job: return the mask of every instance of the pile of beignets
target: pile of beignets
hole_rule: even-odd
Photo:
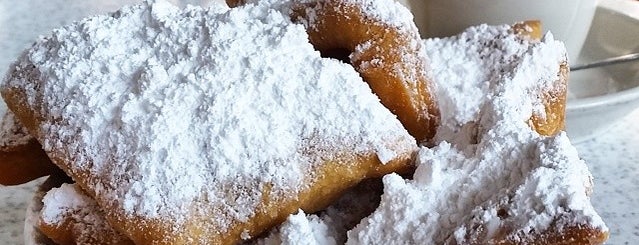
[[[33,45],[12,65],[0,89],[10,111],[3,117],[1,134],[5,142],[0,148],[0,185],[15,185],[50,175],[37,196],[36,217],[27,217],[51,244],[234,244],[258,240],[301,209],[306,213],[321,212],[330,206],[367,206],[339,198],[348,193],[373,193],[373,200],[382,194],[376,179],[393,172],[411,176],[419,147],[428,146],[438,130],[441,110],[423,43],[407,9],[391,0],[347,0],[229,1],[231,8],[215,4],[207,9],[192,6],[182,10],[162,0],[126,7],[110,15],[91,17],[56,30]],[[532,96],[542,102],[545,114],[532,114],[527,122],[538,134],[552,136],[563,130],[566,97],[567,61],[560,60],[553,64],[560,67],[555,86]],[[575,244],[599,244],[605,241],[608,231],[597,227],[579,226],[540,236],[536,243]],[[539,22],[527,22],[512,26],[512,34],[532,42],[541,38]],[[372,211],[368,208],[347,224],[349,229]]]

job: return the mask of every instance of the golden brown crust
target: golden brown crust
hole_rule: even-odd
[[[552,227],[540,234],[536,234],[526,241],[527,244],[537,244],[574,245],[595,245],[602,244],[608,239],[608,232],[602,232],[602,230],[586,226],[576,225],[557,229],[556,227]],[[510,241],[508,240],[498,244],[521,244],[521,241]]]
[[[408,45],[409,40],[402,38],[403,33],[378,23],[368,23],[365,17],[355,14],[354,6],[340,4],[338,8],[323,8],[321,14],[324,20],[308,31],[313,43],[320,51],[343,48],[353,52],[364,42],[369,42],[376,47],[381,48],[382,52],[372,49],[366,49],[354,55],[351,61],[387,107],[395,113],[412,135],[422,140],[432,137],[437,125],[439,112],[431,94],[430,82],[421,71],[413,75],[419,78],[413,83],[405,83],[395,72],[398,67],[382,66],[370,66],[364,69],[362,64],[378,59],[400,65],[400,73],[410,73],[413,67],[424,67],[423,60],[417,58],[406,63],[397,52]],[[394,161],[385,165],[380,164],[376,156],[360,156],[356,159],[341,158],[329,161],[320,169],[316,170],[318,178],[314,180],[312,187],[302,193],[297,199],[282,203],[265,200],[254,218],[247,224],[237,225],[227,233],[233,238],[226,239],[219,233],[212,242],[227,243],[237,242],[244,232],[254,237],[284,220],[290,213],[294,213],[300,205],[307,212],[314,212],[324,207],[341,195],[344,190],[354,185],[366,177],[377,177],[393,171],[409,171],[412,155],[402,156]],[[562,64],[560,80],[563,89],[554,89],[544,92],[542,98],[546,112],[545,117],[533,116],[530,121],[536,131],[545,135],[552,135],[563,129],[566,94],[567,65]],[[539,235],[532,243],[542,241],[554,244],[597,244],[604,241],[607,235],[595,229],[580,227],[568,227],[560,231],[550,230]],[[132,221],[118,214],[113,214],[108,217],[115,217],[112,221],[116,227],[121,227],[131,238],[139,243],[149,243],[158,237],[164,236],[163,232],[169,233],[171,228],[164,225],[161,221],[144,223],[141,219]],[[198,234],[216,232],[204,229],[200,225],[204,220],[195,220],[184,228],[184,236],[163,243],[188,242],[187,237]],[[26,121],[32,131],[38,123],[37,117],[18,105],[19,118]],[[73,240],[73,235],[68,232],[55,237],[64,244]],[[19,98],[19,91],[8,91],[7,98]],[[513,240],[494,240],[495,244],[514,244]],[[85,179],[86,173],[65,169],[76,173],[76,178]],[[346,22],[367,23],[366,29]],[[346,169],[343,168],[345,161],[358,163]],[[540,36],[538,29],[533,28],[530,37]],[[63,166],[69,166],[63,159],[56,159]],[[370,33],[384,33],[384,35],[369,37]],[[304,18],[302,11],[297,11],[298,17]],[[424,111],[429,112],[427,117],[422,116]],[[329,28],[333,33],[323,33]],[[268,188],[264,188],[264,193],[268,193]],[[212,217],[199,217],[203,219],[209,219]],[[143,224],[139,226],[131,224]]]
[[[369,157],[363,157],[359,160],[353,160],[361,164],[343,169],[344,162],[337,162],[326,164],[317,174],[322,177],[318,179],[311,189],[301,194],[298,200],[287,203],[281,203],[271,202],[264,200],[263,206],[259,208],[260,212],[256,216],[250,223],[244,226],[237,226],[228,232],[240,236],[246,230],[250,230],[253,237],[266,231],[271,227],[278,225],[286,219],[290,213],[295,213],[300,203],[304,203],[302,209],[310,213],[318,211],[329,205],[343,194],[344,190],[343,186],[355,186],[359,181],[355,176],[377,176],[379,170],[366,162],[379,162],[374,155]],[[79,235],[75,229],[78,225],[80,221],[74,219],[69,215],[64,221],[56,225],[49,225],[39,222],[39,229],[46,235],[57,243],[62,245],[71,244],[77,244]],[[113,234],[109,236],[102,236],[102,234],[96,234],[96,239],[92,240],[90,244],[133,244],[128,239],[114,239]],[[134,232],[135,240],[144,244],[150,243],[158,234],[150,233],[140,233],[142,230],[134,228]],[[413,156],[407,155],[387,165],[403,165],[403,162],[408,161]],[[211,232],[198,229],[197,227],[190,227],[188,233]],[[104,214],[98,213],[98,217],[104,217]],[[216,242],[227,243],[223,239]],[[344,183],[338,186],[333,183]],[[344,182],[345,178],[350,181]],[[115,240],[117,243],[111,243]],[[127,225],[123,223],[120,225]]]
[[[541,233],[536,233],[528,234],[523,238],[508,238],[508,232],[487,241],[483,239],[476,239],[470,238],[464,242],[464,244],[477,245],[483,244],[502,245],[514,245],[519,244],[542,245],[597,245],[602,244],[608,239],[608,233],[596,228],[580,225],[576,225],[558,228],[555,223],[548,229]],[[475,231],[481,232],[481,228]]]
[[[88,245],[133,245],[132,241],[115,230],[111,226],[107,224],[103,213],[94,206],[77,207],[71,212],[65,213],[61,213],[61,221],[54,224],[49,224],[43,221],[42,212],[38,221],[35,225],[39,232],[40,232],[52,241],[52,244],[65,245],[85,244]],[[59,177],[50,177],[42,184],[39,191],[47,192],[54,188],[59,188],[62,184],[72,182],[69,178],[65,176]],[[92,218],[88,220],[79,219],[83,216],[88,216]],[[55,200],[58,201],[69,201],[67,200]],[[46,203],[43,205],[51,205]]]
[[[521,22],[515,23],[512,27],[513,30],[518,36],[525,37],[535,40],[540,40],[542,37],[542,30],[543,30],[541,21],[537,20],[528,20]]]
[[[350,58],[351,63],[378,96],[383,104],[395,114],[411,135],[419,141],[427,140],[433,137],[439,122],[439,109],[436,102],[432,83],[427,76],[426,61],[421,55],[421,39],[415,28],[395,28],[386,23],[373,20],[363,14],[359,6],[338,0],[328,0],[320,2],[315,6],[298,6],[293,19],[308,19],[305,9],[311,7],[317,21],[307,28],[310,41],[319,51],[324,52],[337,49],[344,49],[351,53]]]
[[[289,214],[295,213],[300,208],[309,213],[323,209],[342,195],[344,191],[366,178],[378,177],[395,170],[405,172],[412,168],[414,154],[417,150],[416,146],[413,150],[408,150],[404,154],[385,164],[381,164],[379,158],[374,154],[353,157],[348,154],[328,160],[321,164],[321,168],[312,171],[316,177],[309,180],[308,188],[298,195],[297,199],[281,201],[270,201],[265,199],[260,207],[256,208],[256,215],[244,223],[235,223],[230,225],[231,228],[223,233],[210,229],[213,218],[209,216],[196,216],[182,227],[179,234],[175,235],[172,226],[163,220],[145,220],[128,217],[121,213],[116,212],[109,207],[104,207],[108,222],[123,233],[137,244],[186,244],[190,242],[192,237],[206,237],[211,244],[235,244],[247,235],[253,238],[285,220]],[[86,186],[97,181],[90,178],[88,172],[82,170],[68,168],[72,164],[65,158],[58,158],[54,153],[51,159],[74,178],[82,189],[86,190],[88,195],[95,199],[96,195]],[[53,240],[67,241],[76,238],[72,235],[62,233]],[[8,98],[15,98],[19,90],[4,90]],[[34,123],[34,118],[20,118],[32,125],[38,125],[40,122]],[[211,210],[204,210],[204,213],[216,213]],[[268,189],[263,189],[263,193],[268,195]],[[56,229],[68,230],[68,226]],[[161,237],[172,239],[157,240]],[[26,115],[22,114],[17,117]],[[9,99],[9,103],[13,102]]]
[[[419,141],[430,139],[435,133],[439,120],[439,113],[433,93],[431,82],[425,75],[425,71],[413,70],[414,68],[425,67],[424,60],[416,55],[420,53],[416,45],[410,45],[416,35],[368,19],[360,14],[356,6],[347,4],[340,0],[326,0],[311,6],[298,6],[292,19],[307,19],[305,9],[312,8],[317,20],[307,30],[310,41],[320,52],[329,53],[342,49],[351,54],[351,63],[378,96],[384,105],[396,115],[411,134]],[[542,92],[540,99],[544,105],[545,114],[531,116],[530,125],[541,135],[554,135],[565,129],[565,105],[567,93],[568,67],[565,62],[561,67],[559,78],[554,87]],[[530,20],[514,24],[512,28],[514,33],[522,37],[537,40],[542,39],[542,23],[538,20]],[[403,81],[399,74],[412,74],[410,77],[416,78],[414,83]],[[227,0],[228,5],[234,7],[245,3],[241,0]],[[365,43],[373,48],[357,50],[358,46]],[[384,60],[383,65],[375,65],[374,60]],[[406,59],[406,53],[414,55]]]
[[[209,214],[224,214],[216,211],[216,207],[206,207],[206,200],[194,200],[198,205],[191,206],[193,216],[188,217],[186,222],[176,230],[174,224],[167,220],[144,219],[127,215],[115,208],[116,204],[106,201],[104,197],[97,197],[95,188],[88,188],[97,183],[105,183],[96,176],[92,176],[88,169],[75,169],[71,167],[74,156],[64,156],[52,149],[49,153],[51,160],[77,181],[76,183],[101,205],[110,224],[130,238],[137,244],[183,244],[192,243],[194,239],[205,239],[196,243],[225,244],[234,244],[248,236],[254,237],[284,220],[289,214],[297,212],[300,207],[307,212],[313,212],[325,207],[342,194],[345,190],[368,177],[380,176],[394,170],[408,170],[412,164],[412,157],[418,146],[412,143],[413,149],[408,145],[403,153],[384,165],[380,161],[377,155],[371,152],[363,153],[366,155],[351,155],[354,153],[345,153],[334,158],[327,159],[322,163],[318,164],[318,169],[313,169],[307,179],[308,188],[303,188],[300,194],[293,199],[283,198],[279,200],[263,200],[262,204],[254,210],[256,215],[250,218],[243,223],[236,222],[229,225],[230,229],[225,231],[220,231],[216,219]],[[31,104],[25,103],[24,98],[28,97],[23,88],[9,87],[2,90],[3,95],[9,106],[16,114],[17,118],[23,122],[32,134],[37,135],[39,126],[43,123],[40,107],[43,105],[39,103]],[[269,192],[268,186],[257,190],[265,194]],[[67,242],[70,238],[64,235],[56,239]],[[31,78],[31,83],[39,84],[39,78]],[[20,74],[31,74],[35,72],[23,71]],[[411,144],[404,141],[396,143],[404,145]]]
[[[461,241],[453,241],[452,243],[479,245],[480,244],[505,245],[527,244],[578,245],[595,245],[602,244],[608,239],[608,232],[599,227],[594,227],[587,221],[576,222],[567,216],[571,215],[568,213],[555,217],[548,227],[541,231],[533,230],[527,233],[516,231],[521,227],[511,227],[507,225],[502,225],[498,227],[494,227],[489,233],[489,229],[485,223],[478,224],[475,220],[465,226],[466,230],[466,234]],[[508,218],[507,212],[503,209],[498,211],[499,218],[503,220]],[[507,224],[506,221],[501,224]]]
[[[585,225],[578,225],[560,226],[554,221],[548,229],[540,233],[534,232],[518,239],[505,237],[491,239],[487,244],[511,245],[522,244],[537,244],[541,245],[543,244],[566,245],[597,245],[602,244],[608,239],[608,233],[596,228]],[[475,243],[479,245],[483,243]]]
[[[568,64],[563,62],[560,66],[559,80],[555,82],[556,86],[555,88],[551,88],[542,92],[541,99],[544,106],[545,115],[533,115],[530,120],[532,126],[539,134],[548,136],[557,134],[565,129],[565,110],[567,95],[567,84],[569,73]]]
[[[560,70],[558,75],[559,79],[553,83],[555,86],[542,91],[538,96],[544,106],[544,114],[534,114],[530,119],[531,127],[540,134],[548,136],[556,134],[565,129],[565,108],[567,96],[567,85],[569,74],[569,70],[567,62],[560,63]],[[512,26],[514,33],[522,37],[531,39],[537,41],[542,38],[542,25],[540,21],[536,20],[523,21]]]
[[[227,5],[230,7],[235,7],[240,6],[246,3],[245,2],[244,0],[226,0]]]
[[[384,105],[394,113],[410,134],[420,142],[431,139],[435,134],[440,118],[440,113],[434,95],[434,88],[432,82],[427,76],[427,64],[421,50],[422,43],[416,28],[397,28],[364,15],[361,7],[343,0],[328,0],[312,2],[313,6],[303,5],[296,6],[291,17],[295,20],[310,21],[305,9],[312,8],[314,22],[307,27],[310,41],[316,49],[323,53],[330,53],[336,50],[345,50],[350,56],[350,62],[368,84]],[[244,4],[243,0],[227,0],[227,4],[232,7]]]
[[[264,199],[260,207],[258,207],[255,216],[245,223],[238,223],[232,224],[230,229],[223,234],[212,234],[209,241],[213,244],[236,244],[243,236],[256,237],[284,221],[289,215],[295,213],[300,208],[307,213],[311,213],[321,210],[336,200],[346,191],[366,178],[380,176],[382,175],[378,166],[388,166],[384,169],[405,169],[411,166],[413,155],[410,153],[399,157],[385,165],[381,164],[376,155],[360,156],[355,159],[351,157],[344,157],[324,162],[319,169],[312,171],[317,178],[310,180],[309,187],[298,195],[297,199],[290,199],[283,202]],[[130,225],[134,224],[144,224],[142,220],[131,222],[121,221],[124,217],[115,214],[118,218],[109,221],[116,227],[123,227],[123,231],[138,244],[148,244],[152,242],[157,244],[188,243],[188,237],[196,237],[204,233],[215,233],[215,231],[207,230],[201,225],[208,223],[211,217],[200,217],[184,227],[182,236],[175,237],[175,240],[157,242],[156,237],[164,237],[163,233],[156,232],[169,232],[170,227],[163,227],[163,222],[147,222],[143,227]],[[264,188],[262,196],[268,196],[268,188]]]
[[[55,225],[50,225],[43,222],[38,222],[38,229],[50,239],[59,245],[73,245],[77,244],[92,245],[130,245],[134,244],[132,241],[118,232],[114,231],[112,227],[105,227],[111,230],[108,232],[92,232],[90,238],[87,237],[79,233],[84,233],[88,230],[81,230],[86,228],[87,224],[72,217],[68,216],[62,218],[65,220]]]
[[[25,244],[50,245],[57,245],[59,244],[53,241],[38,228],[43,206],[42,201],[46,193],[53,188],[58,187],[63,183],[72,182],[67,176],[50,176],[40,185],[38,187],[27,211],[25,222]]]

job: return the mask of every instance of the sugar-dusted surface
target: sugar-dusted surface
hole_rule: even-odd
[[[580,154],[587,163],[594,177],[595,189],[593,196],[593,204],[610,228],[611,235],[608,244],[633,244],[639,240],[639,209],[636,205],[639,201],[639,182],[635,179],[639,174],[639,151],[639,127],[636,123],[639,119],[639,111],[636,111],[623,120],[607,133],[597,138],[577,145]],[[83,14],[87,7],[83,4],[87,1],[73,0],[63,0],[49,1],[45,4],[39,1],[22,1],[0,0],[0,50],[0,62],[3,66],[0,71],[4,72],[8,66],[27,45],[34,40],[37,35],[45,34],[53,27],[70,22],[69,18]],[[15,187],[0,187],[0,244],[22,244],[22,233],[24,214],[26,206],[36,188],[36,184],[32,183]],[[100,5],[97,1],[93,1],[94,8]]]
[[[386,24],[396,27],[402,28],[408,26],[413,26],[412,15],[407,8],[404,7],[399,3],[395,1],[383,0],[347,0],[345,4],[351,4],[355,6],[362,6],[362,15],[369,16],[375,20],[379,20]],[[312,0],[293,0],[294,2],[298,1],[302,3],[307,2],[315,2]]]
[[[93,199],[87,196],[83,192],[77,185],[64,183],[59,187],[55,187],[44,194],[43,198],[35,201],[42,201],[42,208],[37,216],[39,220],[32,224],[41,223],[49,228],[64,226],[68,227],[68,232],[74,234],[74,241],[79,244],[89,244],[96,241],[100,241],[109,238],[113,243],[124,244],[130,241],[127,237],[116,231],[104,218],[104,214]],[[30,224],[25,223],[25,227]]]
[[[543,106],[539,100],[541,91],[560,87],[559,67],[566,59],[564,46],[548,34],[539,42],[522,39],[510,32],[510,26],[480,26],[469,28],[461,34],[450,38],[425,40],[426,48],[433,70],[433,78],[439,89],[438,96],[442,110],[442,122],[432,148],[421,148],[417,163],[417,169],[412,180],[406,180],[397,175],[384,176],[384,193],[379,208],[349,233],[349,243],[356,244],[382,240],[394,243],[422,243],[427,244],[487,242],[492,239],[507,239],[511,241],[527,241],[532,231],[544,231],[554,226],[562,230],[563,226],[586,225],[607,231],[606,227],[591,205],[586,193],[590,193],[591,177],[584,162],[580,160],[565,134],[546,138],[536,133],[527,123],[528,119]]]
[[[1,102],[0,107],[0,118],[2,118],[0,122],[0,148],[13,146],[25,144],[30,140],[34,138],[28,134],[26,129],[15,119],[15,115],[12,113],[6,113],[7,109],[5,104]]]
[[[343,3],[361,7],[361,14],[382,22],[390,26],[403,28],[407,26],[414,26],[412,13],[405,7],[397,1],[391,0],[347,0]],[[313,5],[318,2],[314,0],[243,0],[247,3],[260,3],[268,2],[268,4],[285,12],[290,11],[291,5],[300,4],[308,4]],[[312,14],[306,13],[310,15],[308,19],[309,22],[319,21]]]
[[[310,44],[304,28],[268,6],[258,5],[229,9],[224,5],[181,10],[167,2],[159,0],[125,8],[113,14],[93,17],[56,30],[26,51],[5,79],[2,91],[25,91],[13,105],[24,103],[42,120],[33,131],[47,153],[103,206],[109,215],[118,219],[162,220],[165,227],[161,239],[180,239],[186,233],[178,233],[192,221],[215,214],[222,214],[213,219],[204,219],[200,226],[226,234],[238,222],[251,222],[262,202],[290,202],[322,176],[316,175],[327,161],[353,166],[352,158],[375,154],[382,164],[411,153],[415,143],[395,117],[380,102],[351,66],[332,59],[324,59]]]
[[[80,19],[89,15],[114,10],[126,3],[139,2],[137,0],[99,1],[69,0],[57,0],[47,1],[45,5],[40,1],[33,0],[23,1],[0,0],[0,71],[2,78],[10,65],[25,48],[35,41],[38,36],[47,34],[54,28]],[[26,208],[39,184],[43,181],[39,180],[24,185],[8,187],[0,187],[0,244],[23,244],[23,231]],[[2,116],[5,111],[1,111]]]
[[[587,163],[594,177],[595,188],[592,198],[593,205],[607,223],[610,230],[610,237],[607,243],[612,245],[633,244],[639,240],[639,209],[636,205],[639,201],[639,182],[637,178],[639,174],[639,148],[639,128],[636,124],[639,119],[639,110],[636,110],[618,123],[608,132],[600,137],[576,145],[581,156]],[[24,215],[28,204],[37,188],[37,183],[31,183],[20,186],[6,187],[0,187],[0,244],[23,244],[23,239],[22,235],[24,223]]]
[[[581,155],[587,163],[594,177],[595,189],[592,199],[593,204],[607,223],[610,229],[610,237],[607,244],[632,244],[639,239],[639,209],[635,206],[639,201],[639,182],[635,176],[639,176],[639,153],[635,150],[639,148],[639,128],[635,123],[639,118],[639,109],[622,120],[603,136],[576,145]],[[0,244],[22,244],[22,231],[24,224],[24,215],[27,205],[37,187],[36,182],[19,186],[0,188]]]

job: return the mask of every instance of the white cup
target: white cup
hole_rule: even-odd
[[[550,30],[556,39],[564,42],[567,48],[570,60],[576,61],[589,30],[597,4],[597,0],[403,0],[411,9],[415,16],[415,21],[424,37],[439,37],[450,36],[460,32],[470,26],[486,23],[491,25],[510,24],[525,20],[541,20],[545,31]]]

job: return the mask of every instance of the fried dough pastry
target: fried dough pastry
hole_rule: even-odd
[[[428,59],[424,56],[419,34],[412,20],[407,21],[395,20],[381,20],[388,17],[375,10],[380,5],[390,8],[401,8],[398,3],[385,2],[341,0],[293,0],[283,6],[283,12],[290,12],[291,18],[305,25],[309,34],[309,39],[316,49],[324,53],[339,53],[345,50],[349,60],[387,108],[392,110],[411,134],[420,141],[431,139],[437,130],[440,118],[432,82],[427,73]],[[532,127],[541,135],[555,135],[565,128],[565,106],[567,93],[568,63],[562,63],[558,82],[563,84],[544,91],[538,96],[545,106],[544,111],[534,114],[529,120]],[[538,41],[543,33],[540,21],[526,21],[512,26],[512,31],[517,35]],[[234,7],[266,0],[227,0],[227,4]],[[405,16],[413,16],[409,13],[401,13]]]
[[[567,61],[560,62],[560,67],[555,86],[540,90],[542,92],[537,95],[544,106],[544,110],[533,114],[529,121],[533,129],[542,135],[550,136],[559,133],[565,129],[565,108],[567,96],[567,84],[569,77],[569,70]],[[515,24],[512,28],[513,32],[519,36],[526,37],[538,42],[542,37],[542,25],[540,21],[527,21]]]
[[[368,84],[384,105],[396,115],[408,131],[420,142],[433,137],[438,125],[440,112],[434,97],[434,88],[428,73],[428,60],[423,54],[421,39],[409,11],[397,2],[370,0],[363,1],[343,0],[291,0],[289,6],[283,7],[285,12],[290,12],[291,18],[305,26],[309,35],[309,39],[316,49],[323,53],[345,53],[350,62]],[[230,6],[241,6],[246,1],[228,0]]]
[[[0,122],[0,185],[16,185],[25,183],[40,177],[58,173],[61,174],[61,170],[51,162],[37,140],[28,134],[27,130],[16,120],[14,115],[11,111],[7,111]]]
[[[358,1],[332,0],[316,1],[302,0],[294,8],[293,18],[298,20],[306,25],[310,41],[320,52],[327,52],[333,50],[348,50],[350,61],[385,106],[395,113],[408,131],[419,141],[427,140],[433,137],[439,122],[439,109],[436,102],[434,88],[431,80],[428,76],[428,62],[423,53],[420,35],[412,19],[405,20],[380,17],[382,9],[374,9],[379,5],[384,4],[386,8],[396,8],[405,11],[402,17],[413,16],[397,2],[387,1],[380,3],[373,1]]]
[[[349,233],[349,243],[355,244],[370,241],[368,232],[388,236],[379,239],[389,242],[409,242],[405,236],[401,236],[402,240],[393,240],[389,227],[376,231],[377,227],[393,226],[409,217],[423,218],[434,214],[430,210],[439,208],[428,200],[440,200],[443,204],[437,212],[441,215],[455,214],[460,219],[450,219],[451,223],[441,224],[432,219],[435,228],[421,228],[431,231],[429,238],[436,244],[601,244],[606,240],[607,230],[588,202],[587,197],[591,193],[592,183],[588,172],[563,134],[541,139],[538,130],[532,131],[522,118],[530,118],[536,109],[526,107],[528,103],[546,107],[539,99],[539,91],[545,91],[566,85],[561,80],[561,64],[565,63],[561,48],[551,39],[542,41],[523,39],[517,28],[479,26],[470,30],[468,35],[474,37],[467,40],[465,34],[441,41],[426,40],[429,53],[434,59],[436,77],[441,78],[452,74],[442,66],[449,57],[457,57],[490,74],[500,71],[507,78],[494,80],[486,90],[492,96],[480,96],[491,106],[442,100],[453,113],[444,113],[444,127],[457,127],[465,121],[468,125],[456,130],[458,135],[444,135],[452,131],[443,131],[438,136],[438,141],[449,140],[454,144],[439,144],[432,150],[423,148],[414,180],[403,180],[394,175],[385,178],[386,188],[382,204],[378,211]],[[342,214],[332,214],[330,208],[316,216],[311,214],[305,224],[303,213],[291,217],[267,238],[258,240],[258,244],[271,244],[295,237],[298,227],[310,223],[324,225],[329,228],[328,234],[336,241],[341,241],[343,227],[335,220]],[[440,84],[442,98],[454,97],[463,98],[460,94],[455,96],[446,91],[467,82],[474,86],[481,83],[481,79],[458,79],[435,80],[449,81],[453,84]],[[524,191],[532,184],[541,185],[537,191],[555,200],[540,202],[552,206],[539,210],[526,206],[539,201],[537,194]],[[388,205],[403,210],[425,210],[422,217],[413,213],[401,215],[401,220],[395,220],[393,215],[380,215]],[[557,65],[538,70],[527,70],[524,79],[511,75],[541,64],[542,60],[533,59],[532,64],[525,61],[536,56],[543,57],[543,62]],[[486,159],[477,162],[467,153],[459,152],[467,144],[476,145],[476,152]],[[498,54],[501,62],[484,63],[472,57],[483,57],[488,54]],[[452,115],[468,114],[479,116],[451,122]],[[479,114],[468,113],[464,108],[469,105],[487,111]],[[379,199],[371,200],[357,200],[358,205],[377,205]],[[508,129],[498,129],[504,120],[513,125]],[[523,230],[521,221],[529,221],[530,228]],[[508,116],[509,112],[522,111],[527,108],[528,112]],[[572,193],[562,198],[561,187]],[[470,142],[464,134],[479,135]],[[418,238],[423,233],[409,230],[411,235]],[[469,47],[479,49],[477,53],[465,51]],[[541,184],[546,180],[557,178],[556,182]],[[515,67],[508,67],[505,61],[514,62]],[[560,203],[572,203],[569,210]],[[448,163],[451,173],[441,167]],[[468,175],[454,174],[460,169]],[[436,53],[440,50],[446,50],[446,55]],[[452,51],[461,52],[454,56],[450,56]],[[521,104],[516,103],[513,98],[526,103]],[[348,219],[343,225],[350,227]],[[425,244],[431,240],[418,240]],[[512,173],[522,173],[519,178]],[[461,184],[465,188],[454,188]],[[479,121],[480,127],[472,122]],[[469,129],[475,133],[463,132]],[[477,72],[466,71],[469,75]],[[489,221],[485,217],[495,217]],[[522,87],[512,86],[519,83]]]
[[[58,245],[73,244],[96,245],[119,244],[133,244],[129,239],[118,232],[109,224],[100,207],[75,184],[67,184],[62,181],[52,177],[43,183],[33,202],[44,204],[30,211],[37,218],[26,221],[28,226],[35,226],[41,234],[52,242],[43,241],[45,237],[39,237],[29,234],[30,238],[41,240],[37,245]],[[348,191],[325,210],[318,213],[318,217],[325,221],[330,221],[331,236],[335,237],[336,244],[345,243],[346,231],[352,228],[362,219],[374,211],[379,202],[379,197],[382,191],[382,184],[380,179],[368,179],[360,183]],[[282,244],[286,239],[282,230],[286,227],[280,227],[271,231],[269,236],[256,239],[244,244]]]
[[[42,207],[43,205],[42,200],[45,194],[54,187],[57,187],[66,182],[71,180],[62,176],[50,176],[38,186],[32,199],[27,208],[25,215],[24,238],[24,244],[35,245],[58,245],[38,229],[38,224],[40,219]]]
[[[42,145],[53,162],[64,170],[103,209],[108,222],[137,244],[173,244],[177,243],[232,244],[259,234],[280,222],[300,208],[307,212],[314,212],[326,206],[348,188],[364,179],[411,168],[412,158],[416,148],[415,141],[391,112],[386,109],[353,69],[334,60],[321,58],[308,42],[305,30],[266,6],[258,5],[235,9],[215,7],[205,10],[193,7],[183,12],[163,0],[126,8],[109,16],[97,16],[54,31],[52,35],[39,41],[19,59],[2,85],[2,94],[10,108]]]
[[[73,181],[66,176],[51,176],[42,183],[37,190],[26,214],[25,225],[25,244],[40,245],[53,245],[76,244],[90,245],[111,244],[133,244],[129,239],[113,229],[113,228],[106,220],[103,213],[96,203],[74,184],[69,184]]]
[[[417,171],[411,181],[393,173],[384,177],[385,190],[378,209],[348,233],[348,244],[379,242],[441,244],[599,244],[607,240],[607,229],[588,201],[593,178],[562,132],[568,68],[563,47],[550,36],[543,37],[537,22],[498,27],[478,26],[449,39],[422,42],[388,40],[376,31],[394,34],[393,23],[371,24],[368,15],[350,16],[358,11],[369,13],[370,1],[291,1],[277,7],[286,15],[269,10],[278,4],[251,4],[232,10],[223,8],[178,10],[161,1],[129,8],[112,15],[92,18],[59,30],[38,43],[19,60],[2,86],[2,95],[56,163],[77,180],[77,185],[64,185],[47,195],[39,228],[59,243],[172,244],[178,243],[231,244],[257,236],[299,210],[313,212],[324,208],[361,180],[411,168],[415,142],[348,66],[322,58],[305,42],[308,37],[319,51],[347,48],[352,62],[386,106],[392,109],[412,134],[429,140],[439,121],[438,105],[442,105],[441,124],[433,140],[434,148],[420,148]],[[313,41],[317,29],[328,28],[328,23],[370,24],[373,38],[354,44],[336,37]],[[371,51],[393,52],[407,47],[395,44],[408,45],[409,63],[424,68],[424,53],[432,57],[436,92],[424,72],[407,71],[400,60]],[[291,234],[306,216],[301,212],[291,217],[268,237],[276,240]],[[421,74],[416,86],[413,79],[390,80],[407,74]],[[288,18],[304,23],[309,37]],[[415,117],[419,105],[430,118]],[[396,101],[415,103],[396,109]],[[58,196],[71,196],[70,201],[55,202]],[[391,72],[376,81],[378,71]],[[460,69],[449,69],[458,61]]]
[[[543,135],[535,124],[527,121],[537,113],[556,110],[543,99],[543,95],[553,95],[549,91],[565,91],[565,73],[566,55],[564,45],[548,34],[539,40],[523,38],[520,32],[508,26],[493,26],[481,25],[468,29],[459,35],[447,38],[425,40],[425,48],[431,60],[442,113],[442,122],[432,148],[422,147],[418,156],[416,172],[410,181],[395,174],[384,176],[384,192],[378,209],[348,233],[348,244],[366,244],[381,240],[388,243],[453,244],[601,244],[607,239],[608,229],[591,204],[589,197],[592,191],[592,176],[564,133],[548,136]]]
[[[72,245],[76,244],[93,245],[128,245],[134,243],[112,227],[105,218],[104,214],[95,201],[84,193],[78,186],[74,184],[62,183],[47,191],[42,200],[43,205],[36,228],[58,245]]]

